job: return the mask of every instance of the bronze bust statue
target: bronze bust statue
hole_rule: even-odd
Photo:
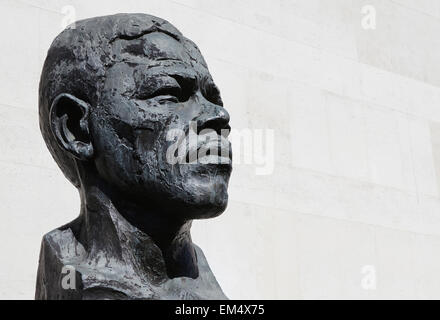
[[[192,242],[190,231],[192,220],[216,217],[226,209],[228,198],[227,189],[232,167],[232,159],[227,134],[229,130],[229,115],[223,106],[219,92],[196,45],[165,20],[145,14],[119,14],[82,20],[62,32],[51,45],[42,71],[39,93],[39,115],[41,132],[49,150],[66,177],[78,188],[81,200],[81,213],[75,220],[45,235],[42,241],[36,288],[36,299],[226,299],[201,250]],[[199,140],[195,145],[169,153],[172,146],[186,146],[187,139],[176,139],[172,132],[201,135],[204,130],[213,133],[219,139]],[[73,270],[75,286],[64,287],[62,269],[67,266]],[[194,161],[182,161],[209,145],[212,150]]]

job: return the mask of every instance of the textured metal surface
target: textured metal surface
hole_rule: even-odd
[[[159,18],[142,14],[119,14],[84,20],[65,30],[55,39],[47,55],[40,82],[40,127],[48,148],[64,174],[79,190],[82,202],[80,215],[76,220],[45,235],[42,241],[35,299],[222,299],[226,298],[211,271],[201,250],[192,243],[190,232],[191,220],[215,217],[225,210],[228,198],[227,187],[232,168],[230,152],[227,161],[219,164],[210,158],[203,163],[187,164],[173,164],[168,161],[166,153],[175,141],[169,141],[167,134],[172,130],[180,130],[188,134],[191,129],[190,122],[197,123],[196,133],[209,128],[220,136],[220,130],[228,130],[229,115],[224,108],[217,88],[197,47],[169,23]],[[64,289],[62,268],[70,265],[76,272],[75,289]]]

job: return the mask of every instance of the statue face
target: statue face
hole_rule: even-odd
[[[133,40],[118,40],[112,44],[117,62],[107,70],[106,79],[102,86],[99,102],[90,115],[92,141],[95,154],[94,162],[101,178],[124,197],[158,210],[164,214],[178,212],[182,219],[207,218],[221,214],[227,205],[227,186],[232,168],[229,142],[220,136],[221,130],[228,129],[229,115],[223,107],[219,94],[210,74],[197,50],[187,49],[179,42],[164,33],[154,32]],[[197,125],[197,131],[209,129],[218,137],[219,154],[227,155],[226,159],[210,155],[193,163],[171,163],[167,157],[167,151],[179,144],[172,132],[184,132],[187,136],[191,129],[191,122]],[[196,147],[203,147],[203,142]]]

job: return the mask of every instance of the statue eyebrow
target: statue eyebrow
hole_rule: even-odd
[[[187,66],[179,66],[174,65],[170,66],[157,66],[148,70],[145,78],[150,79],[156,77],[170,77],[176,80],[183,90],[188,87],[194,88],[197,87],[197,82],[199,77],[196,72],[191,69]],[[156,71],[154,73],[152,69],[156,69],[157,68],[161,68]]]

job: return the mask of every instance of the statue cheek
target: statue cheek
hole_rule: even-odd
[[[153,150],[158,136],[156,130],[148,128],[149,129],[140,129],[136,130],[136,132],[135,147],[138,152],[142,154],[145,154]]]

